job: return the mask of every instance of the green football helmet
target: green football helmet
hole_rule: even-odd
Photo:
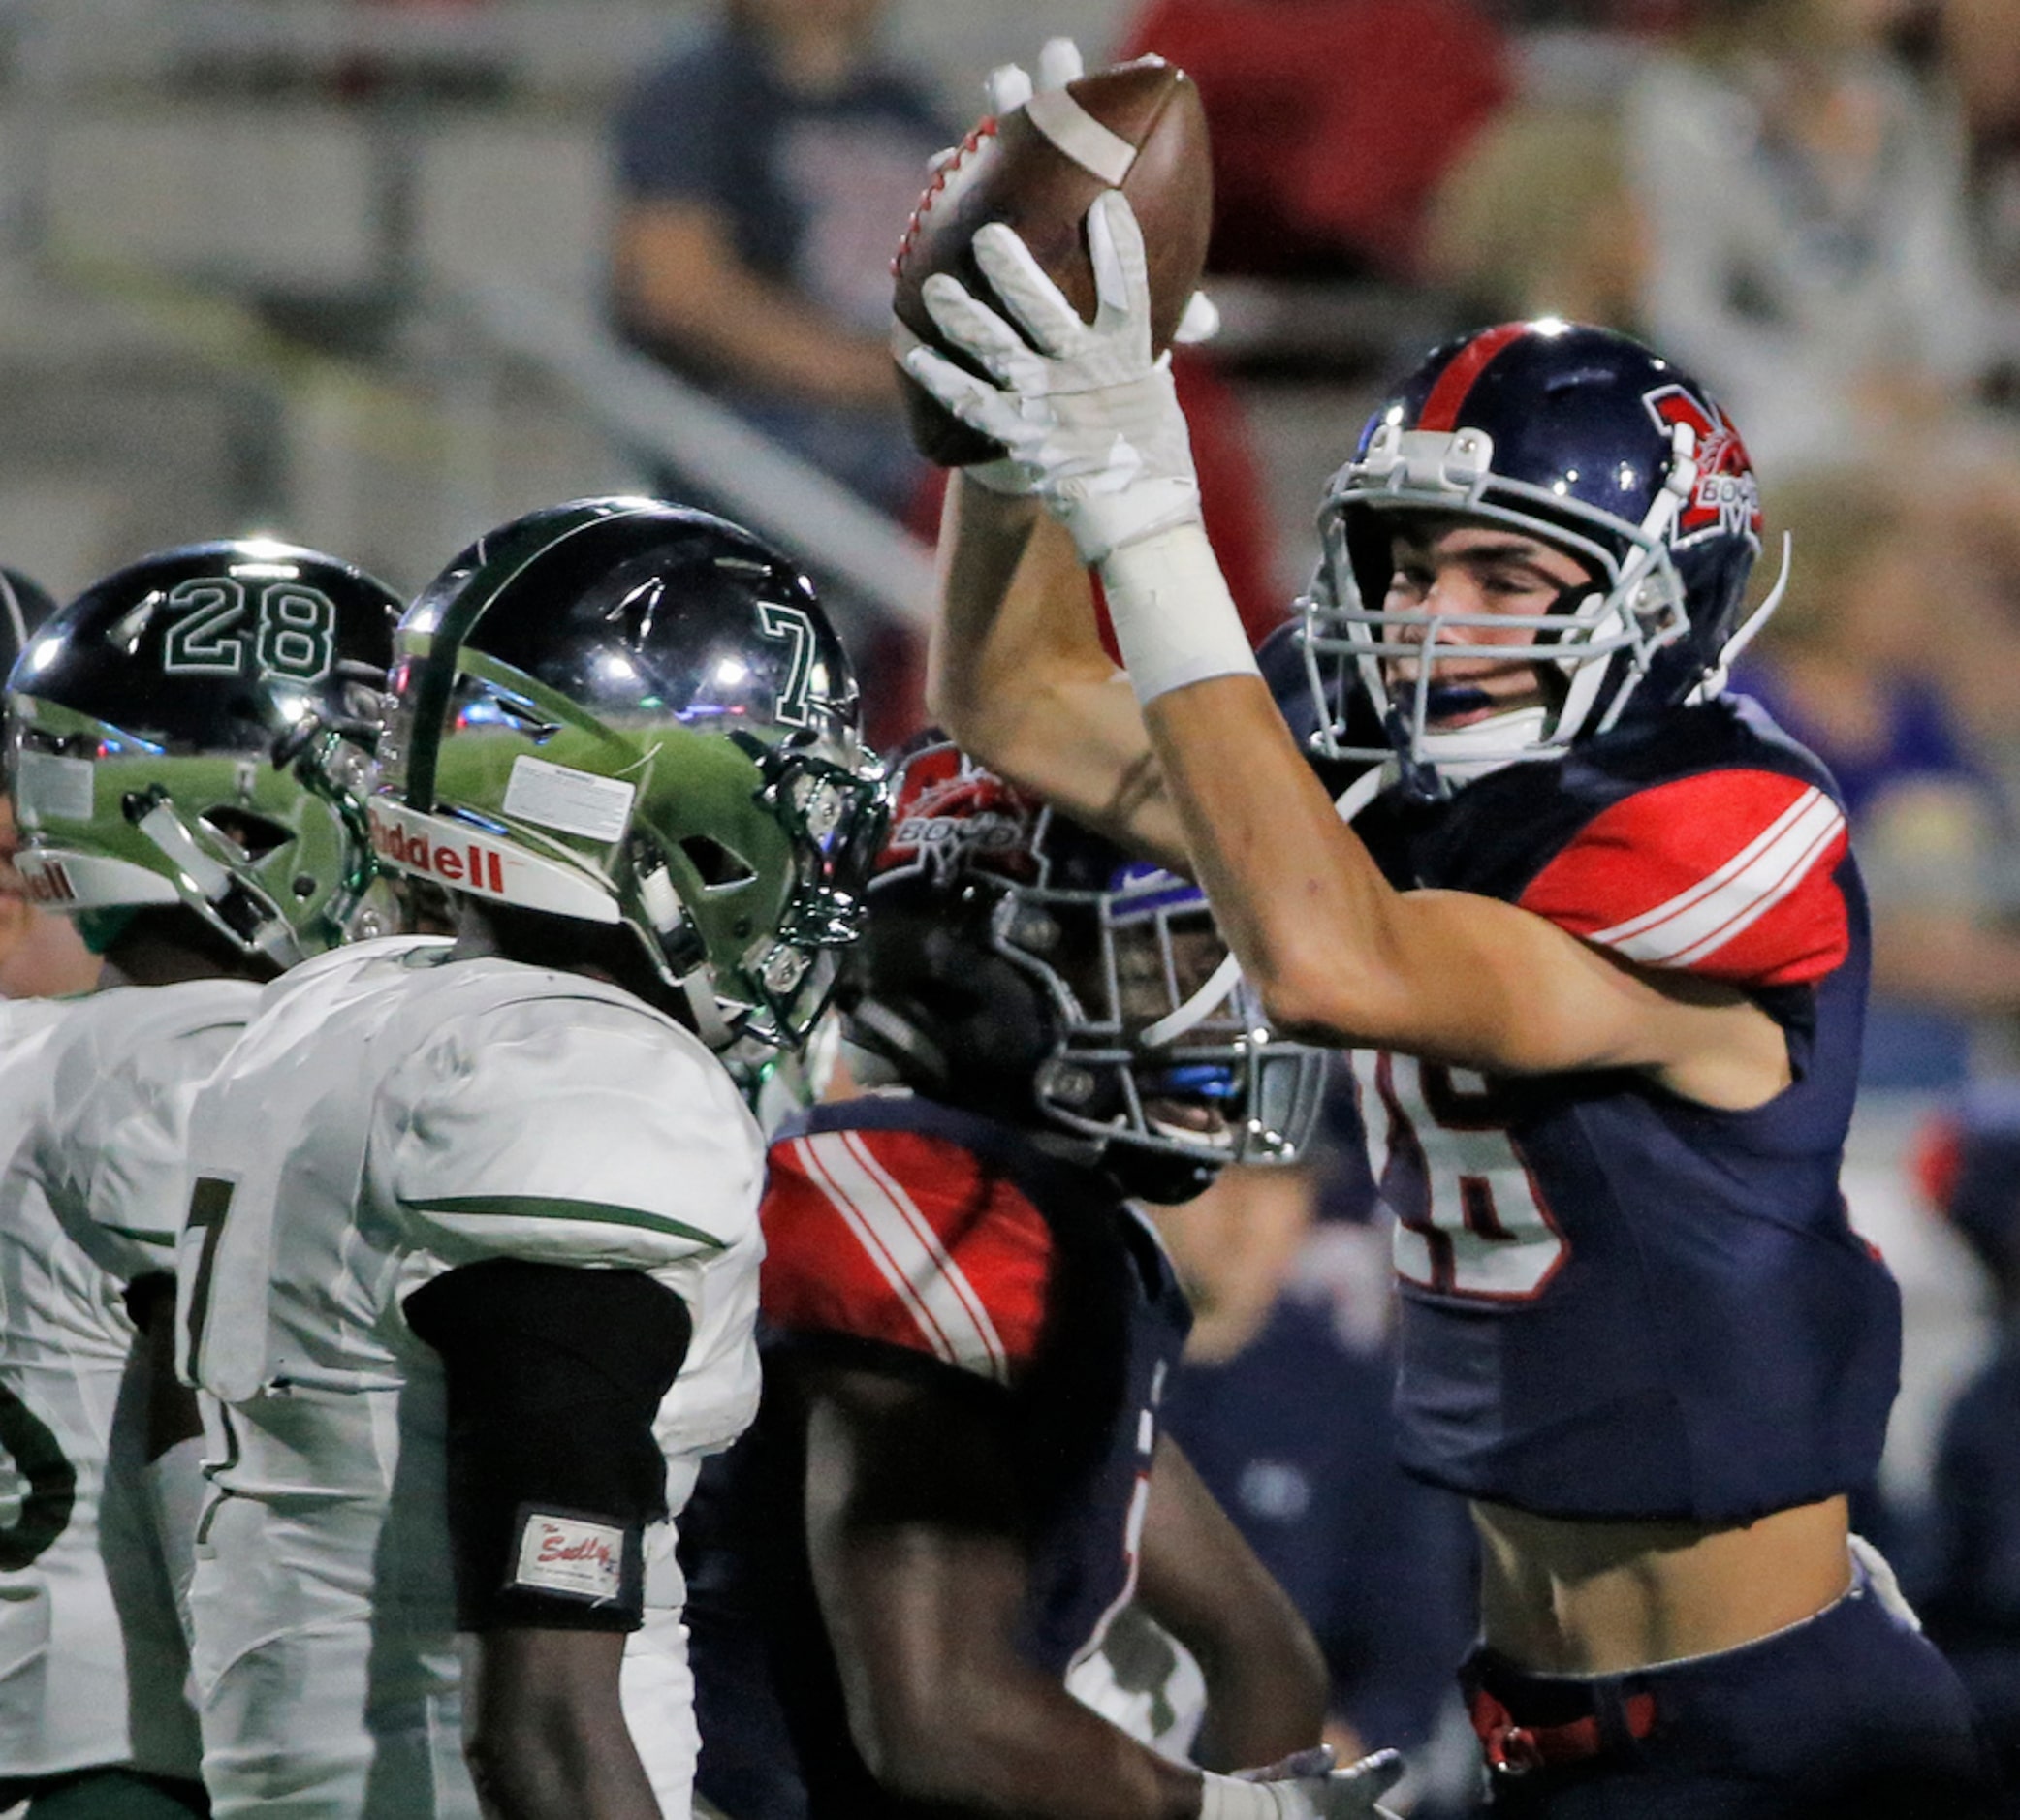
[[[660,982],[679,994],[711,1048],[801,1044],[827,1002],[841,949],[860,931],[863,888],[886,820],[881,768],[862,741],[858,689],[841,644],[797,565],[735,525],[704,513],[639,498],[599,498],[539,510],[479,540],[422,593],[400,623],[381,784],[370,809],[381,863],[489,901],[629,930]]]
[[[333,556],[260,538],[182,546],[144,557],[94,584],[31,635],[8,680],[8,766],[23,845],[16,863],[35,901],[78,917],[92,944],[102,948],[134,909],[179,906],[195,914],[241,956],[282,969],[344,941],[392,930],[391,894],[373,866],[364,804],[399,600],[382,582]]]

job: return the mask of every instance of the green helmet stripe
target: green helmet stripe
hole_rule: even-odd
[[[413,1209],[458,1217],[516,1218],[623,1225],[682,1239],[712,1250],[724,1250],[725,1241],[700,1229],[675,1219],[611,1204],[567,1201],[544,1197],[500,1195],[440,1198],[424,1201],[401,1201],[401,1205]]]

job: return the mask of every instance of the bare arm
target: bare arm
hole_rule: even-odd
[[[1199,1774],[1167,1762],[1079,1704],[1058,1680],[1025,1662],[1013,1647],[1028,1577],[1024,1499],[996,1410],[927,1384],[858,1370],[826,1373],[811,1404],[807,1455],[807,1526],[815,1584],[843,1681],[852,1732],[874,1776],[894,1795],[965,1814],[1038,1820],[1189,1820],[1201,1810]]]
[[[1189,873],[1182,829],[1127,680],[1109,657],[1095,632],[1090,582],[1070,539],[1035,500],[1000,496],[956,474],[949,486],[941,532],[941,604],[929,653],[927,697],[932,714],[964,749],[1014,781],[1142,856]]]
[[[1790,1079],[1784,1039],[1776,1023],[1738,989],[1620,962],[1524,909],[1471,893],[1393,890],[1357,837],[1340,820],[1258,678],[1231,675],[1174,690],[1151,703],[1145,719],[1217,921],[1279,1027],[1336,1046],[1386,1048],[1500,1073],[1539,1073],[1601,1067],[1642,1068],[1676,1092],[1713,1106],[1750,1107],[1774,1096]]]
[[[737,379],[805,401],[849,406],[895,406],[896,381],[887,345],[877,339],[851,332],[788,289],[762,277],[740,257],[719,213],[703,202],[634,203],[618,222],[616,239],[617,287],[634,321]]]
[[[1328,1678],[1323,1655],[1304,1620],[1171,1439],[1159,1437],[1142,1542],[1138,1599],[1148,1613],[1184,1644],[1201,1665],[1208,1690],[1207,1726],[1217,1764],[1226,1768],[1273,1763],[1318,1742],[1325,1717]]]
[[[626,1633],[506,1627],[480,1633],[467,1645],[464,1751],[486,1813],[497,1820],[659,1820],[660,1809],[624,1722],[617,1682]]]

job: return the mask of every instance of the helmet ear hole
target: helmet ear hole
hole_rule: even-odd
[[[705,889],[712,893],[729,891],[747,885],[758,876],[756,870],[744,858],[707,834],[690,834],[679,841],[680,849],[693,866]]]
[[[284,825],[261,814],[230,805],[214,805],[203,812],[200,819],[206,828],[237,848],[248,862],[259,862],[294,837],[293,832]]]

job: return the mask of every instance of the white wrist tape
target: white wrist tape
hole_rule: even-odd
[[[1201,1820],[1298,1820],[1313,1811],[1309,1801],[1286,1804],[1278,1800],[1279,1789],[1296,1796],[1297,1792],[1283,1784],[1247,1781],[1208,1772],[1203,1773]]]
[[[1176,525],[1112,550],[1099,569],[1117,640],[1140,704],[1174,690],[1217,675],[1260,674],[1249,641],[1203,527],[1196,522]]]

